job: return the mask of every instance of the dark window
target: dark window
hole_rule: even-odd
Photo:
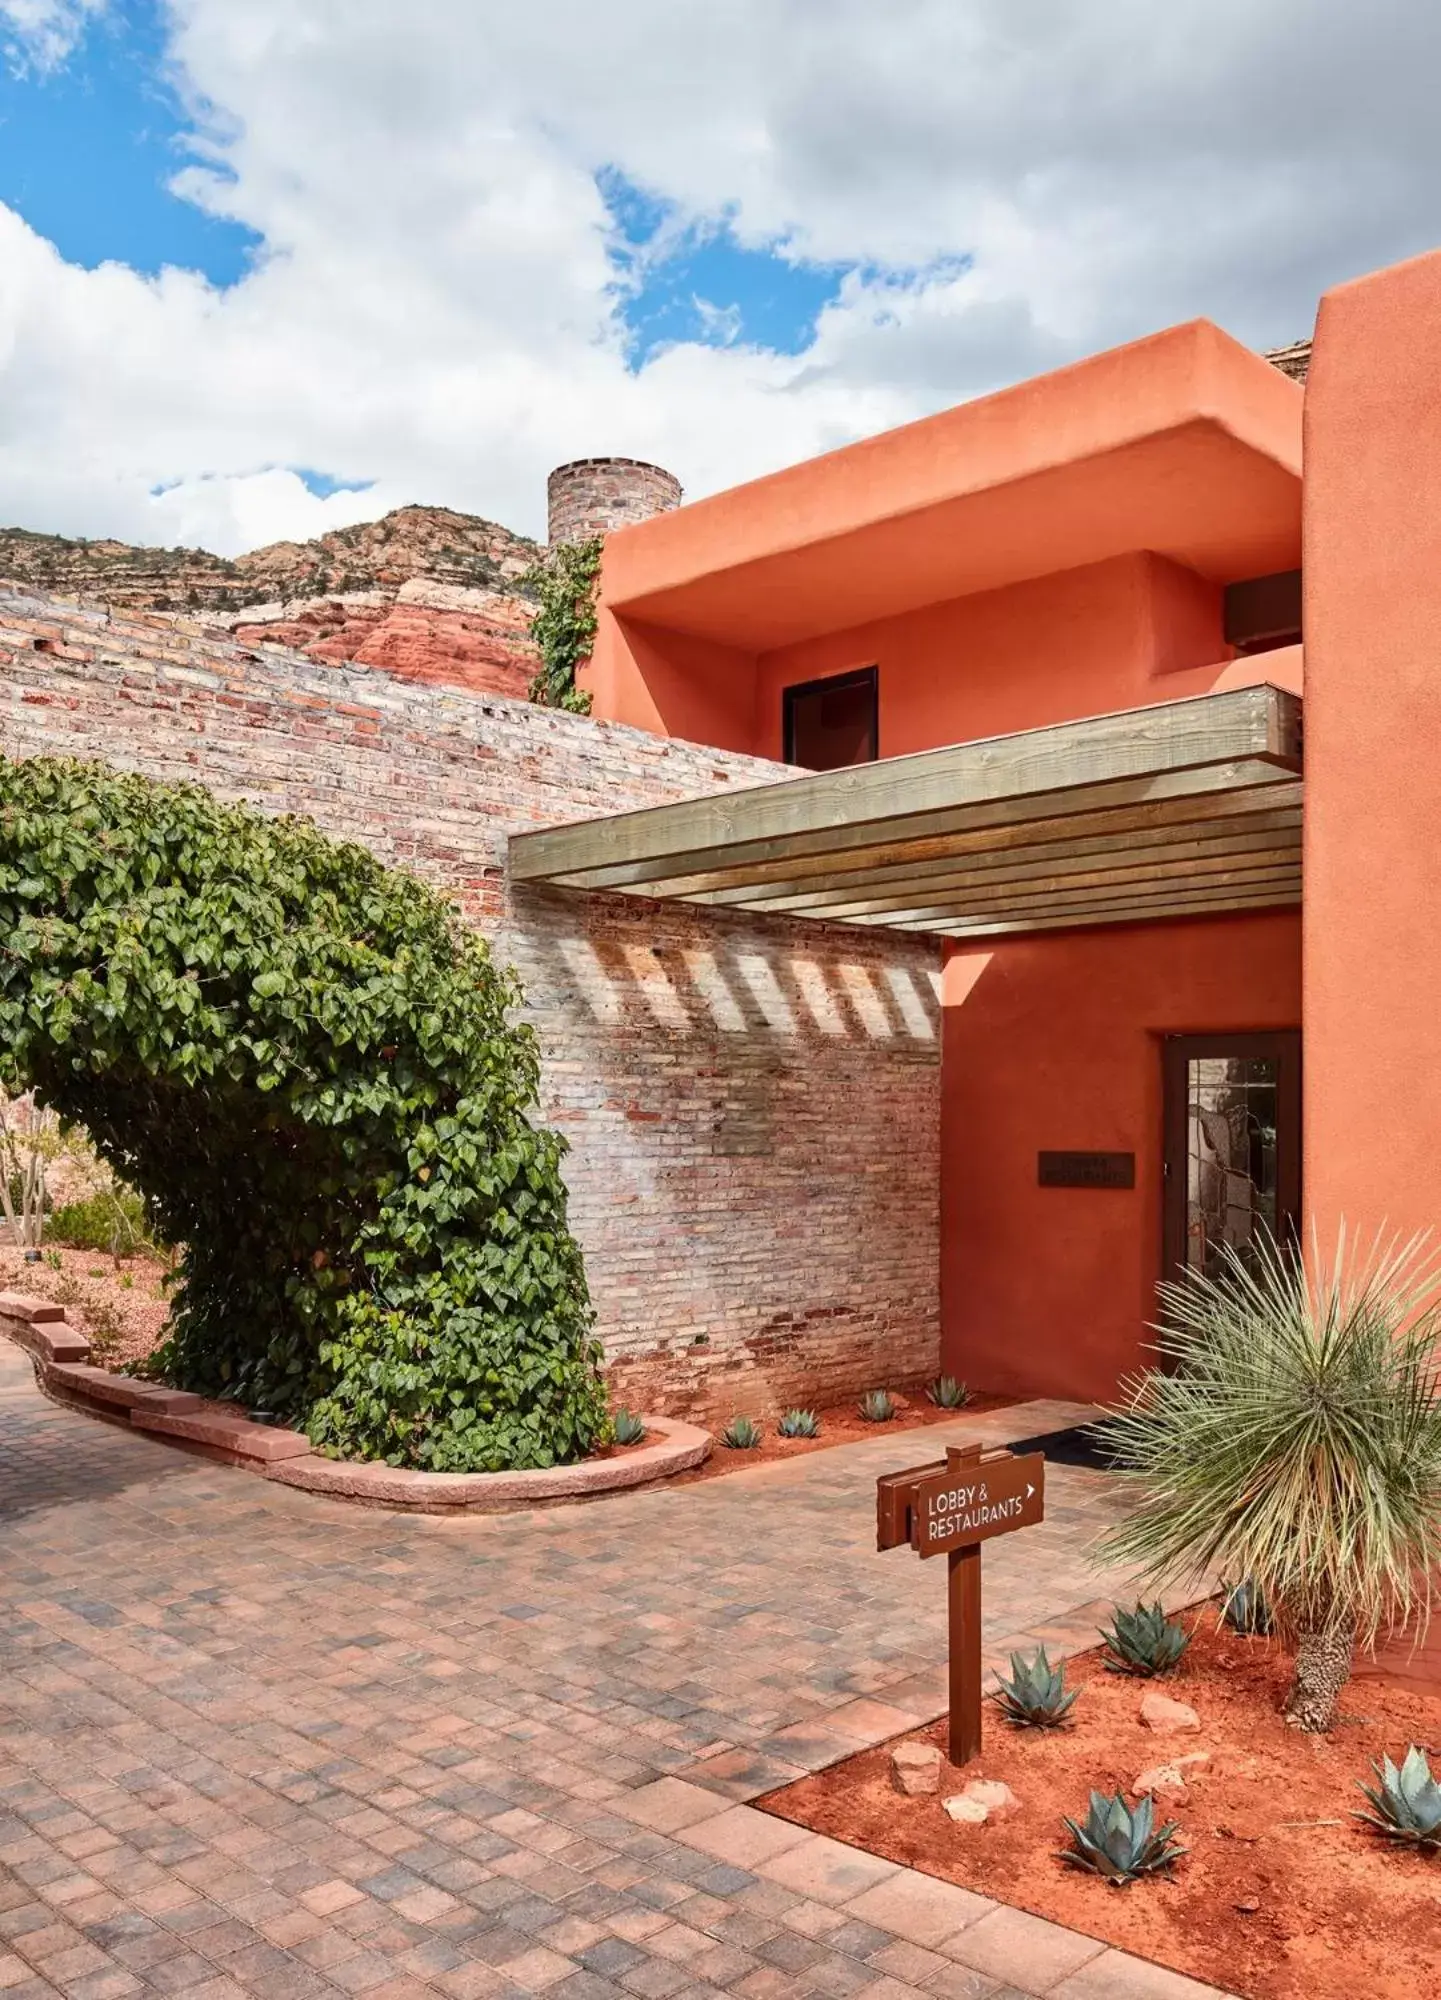
[[[878,672],[874,666],[785,689],[783,694],[784,754],[786,762],[819,772],[876,760],[878,754]]]
[[[1225,639],[1244,656],[1297,643],[1302,639],[1302,574],[1299,569],[1241,581],[1227,586],[1223,593]]]

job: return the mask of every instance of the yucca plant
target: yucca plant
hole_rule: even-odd
[[[1107,1649],[1106,1670],[1141,1676],[1161,1675],[1174,1670],[1189,1644],[1189,1636],[1182,1626],[1167,1617],[1158,1601],[1148,1606],[1138,1602],[1130,1612],[1118,1604],[1114,1607],[1112,1626],[1101,1630]]]
[[[1441,1785],[1434,1779],[1426,1754],[1413,1743],[1399,1769],[1387,1757],[1372,1766],[1378,1786],[1358,1785],[1374,1809],[1354,1814],[1389,1840],[1433,1853],[1441,1852]]]
[[[627,1409],[621,1408],[615,1411],[612,1418],[612,1433],[616,1445],[627,1446],[641,1442],[645,1435],[645,1426],[642,1419]]]
[[[1223,1582],[1221,1615],[1224,1623],[1234,1631],[1245,1636],[1263,1636],[1272,1632],[1274,1621],[1264,1593],[1253,1578],[1247,1578],[1233,1587]]]
[[[762,1437],[759,1426],[748,1416],[739,1415],[732,1418],[721,1434],[721,1443],[728,1448],[746,1450],[757,1448]]]
[[[1063,1818],[1073,1844],[1059,1856],[1071,1865],[1100,1875],[1113,1886],[1124,1887],[1147,1873],[1169,1870],[1187,1850],[1172,1837],[1180,1830],[1174,1820],[1155,1829],[1153,1800],[1147,1794],[1132,1808],[1120,1791],[1111,1796],[1092,1790],[1085,1823]]]
[[[935,1405],[942,1408],[951,1409],[963,1407],[969,1400],[969,1387],[951,1375],[940,1375],[928,1385],[926,1392],[928,1399]]]
[[[1031,1658],[1015,1652],[1011,1653],[1011,1678],[997,1674],[998,1687],[990,1692],[1005,1719],[1019,1727],[1060,1728],[1066,1721],[1081,1689],[1066,1689],[1063,1664],[1051,1664],[1043,1644]]]
[[[779,1420],[777,1428],[782,1437],[812,1439],[820,1436],[821,1426],[819,1418],[813,1411],[805,1409],[792,1409],[785,1412]]]
[[[1381,1240],[1357,1254],[1342,1231],[1335,1257],[1300,1257],[1263,1239],[1244,1256],[1227,1249],[1219,1277],[1192,1272],[1161,1288],[1166,1318],[1158,1342],[1168,1366],[1134,1379],[1104,1431],[1132,1488],[1127,1516],[1104,1540],[1110,1558],[1138,1564],[1149,1581],[1200,1581],[1216,1569],[1253,1579],[1296,1646],[1294,1675],[1285,1708],[1291,1722],[1313,1732],[1329,1728],[1358,1642],[1371,1645],[1382,1630],[1429,1619],[1432,1576],[1441,1557],[1441,1399],[1435,1350],[1441,1330],[1441,1269],[1422,1238]]]
[[[896,1414],[894,1401],[888,1391],[879,1389],[866,1392],[859,1402],[859,1413],[869,1422],[878,1423],[890,1421]]]

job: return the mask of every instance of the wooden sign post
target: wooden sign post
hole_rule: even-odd
[[[962,1766],[979,1755],[981,1744],[981,1544],[992,1537],[1040,1522],[1044,1516],[1044,1454],[1036,1452],[1018,1456],[1004,1449],[986,1454],[980,1445],[948,1448],[946,1459],[880,1478],[877,1488],[877,1546],[881,1551],[907,1544],[923,1558],[945,1553],[948,1570],[949,1680],[949,1760]]]

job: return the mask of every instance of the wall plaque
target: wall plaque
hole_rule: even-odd
[[[1133,1189],[1135,1185],[1135,1156],[1133,1152],[1041,1151],[1038,1155],[1038,1184],[1043,1187],[1110,1189]]]

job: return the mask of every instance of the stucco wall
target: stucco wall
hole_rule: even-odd
[[[1343,1218],[1352,1232],[1441,1228],[1441,1092],[1436,1088],[1438,981],[1441,976],[1441,819],[1437,768],[1441,737],[1441,406],[1435,358],[1441,338],[1441,252],[1338,288],[1321,302],[1306,395],[1305,613],[1307,625],[1305,872],[1306,1205],[1328,1245]]]
[[[1205,693],[1225,672],[1231,656],[1222,633],[1221,589],[1187,568],[1145,551],[948,601],[759,656],[756,727],[749,746],[761,754],[780,755],[784,687],[873,664],[878,667],[880,754],[894,755]]]
[[[942,1289],[944,1363],[956,1374],[1016,1393],[1108,1400],[1123,1376],[1154,1359],[1146,1350],[1161,1270],[1163,1039],[1168,1034],[1294,1029],[1300,1022],[1300,928],[1297,912],[1282,911],[1200,922],[1115,928],[1010,940],[998,949],[958,949],[946,967]],[[1036,1155],[1043,1150],[1134,1152],[1137,1185],[1131,1190],[1041,1188]]]
[[[846,1396],[870,1384],[913,1382],[934,1370],[937,1355],[939,1088],[936,953],[932,944],[553,892],[509,893],[503,867],[507,832],[776,778],[777,767],[511,701],[405,684],[378,670],[323,667],[278,649],[245,650],[194,624],[154,614],[117,616],[0,594],[0,751],[94,756],[156,776],[191,779],[274,810],[297,810],[446,889],[520,972],[544,1053],[544,1115],[572,1141],[566,1175],[604,1339],[624,1399],[710,1414]]]

